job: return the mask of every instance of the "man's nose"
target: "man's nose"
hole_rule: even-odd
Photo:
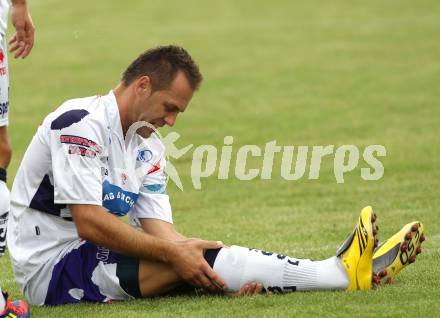
[[[165,123],[169,126],[171,127],[174,126],[175,122],[176,122],[177,114],[171,114],[167,116],[164,119]]]

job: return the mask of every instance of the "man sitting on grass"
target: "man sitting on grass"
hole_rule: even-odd
[[[179,113],[184,112],[202,80],[198,67],[183,47],[165,46],[151,49],[143,53],[127,67],[118,86],[106,95],[74,99],[66,102],[46,117],[30,144],[19,169],[12,190],[11,212],[7,238],[15,276],[27,299],[35,305],[87,302],[102,302],[154,296],[170,291],[185,283],[214,292],[224,292],[228,294],[246,294],[264,292],[287,292],[313,290],[347,290],[370,289],[372,285],[393,276],[408,263],[414,260],[423,239],[423,226],[418,222],[410,223],[373,254],[377,243],[376,216],[371,207],[364,208],[353,232],[333,257],[322,261],[313,261],[237,246],[226,247],[220,242],[186,238],[174,229],[168,195],[165,191],[166,181],[163,145],[149,134],[163,125],[173,126]],[[131,226],[118,218],[128,214]]]

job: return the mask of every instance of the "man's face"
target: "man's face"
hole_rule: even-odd
[[[168,88],[151,92],[151,84],[148,77],[143,77],[138,80],[136,91],[137,96],[133,111],[134,113],[134,122],[139,121],[145,121],[153,125],[157,128],[163,127],[164,125],[173,126],[179,113],[185,111],[193,95],[193,91],[184,73],[183,72],[179,72],[176,77]],[[138,130],[139,134],[145,137],[149,136],[152,132],[151,129]]]

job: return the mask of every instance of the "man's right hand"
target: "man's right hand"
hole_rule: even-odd
[[[223,243],[216,241],[208,241],[196,239],[189,239],[183,241],[173,242],[173,247],[169,260],[170,265],[172,265],[177,274],[185,281],[195,286],[204,288],[214,292],[222,291],[225,287],[225,283],[221,277],[211,268],[204,258],[204,252],[209,249],[215,249],[223,247]]]

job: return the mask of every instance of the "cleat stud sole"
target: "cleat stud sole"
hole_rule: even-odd
[[[408,246],[406,242],[402,244],[400,248],[401,252],[406,252],[408,248]]]
[[[374,274],[373,272],[372,281],[373,285],[379,285],[380,283],[380,279],[377,274]]]

